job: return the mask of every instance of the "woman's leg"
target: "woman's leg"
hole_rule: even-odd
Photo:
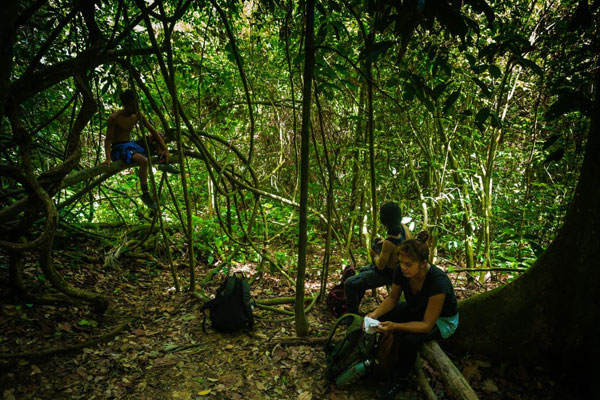
[[[383,286],[392,282],[393,278],[391,271],[388,270],[380,271],[375,268],[362,268],[359,273],[349,278],[344,282],[346,297],[346,303],[348,312],[354,313],[358,311],[360,303],[366,291],[366,290]]]
[[[423,344],[426,340],[432,340],[439,337],[439,330],[435,327],[429,334],[421,334],[405,332],[398,332],[393,334],[393,343],[390,347],[391,354],[393,366],[390,371],[390,381],[376,393],[379,399],[393,399],[398,392],[405,386],[406,380],[416,360],[418,352]],[[407,322],[412,321],[422,320],[423,316],[416,313],[409,308],[407,303],[399,303],[394,309],[380,318],[381,321]]]

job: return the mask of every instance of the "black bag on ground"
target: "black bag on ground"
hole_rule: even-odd
[[[344,281],[350,277],[355,275],[355,269],[351,266],[345,266],[342,273],[341,282],[334,286],[326,298],[326,302],[328,309],[332,312],[334,316],[339,317],[344,314],[347,310],[346,303],[346,296],[344,286]]]
[[[252,329],[254,321],[251,303],[249,284],[246,280],[235,276],[228,276],[218,289],[214,298],[203,305],[200,311],[204,314],[203,327],[203,331],[206,332],[205,326],[206,318],[205,310],[209,310],[211,325],[215,330],[223,332],[233,332],[245,329],[249,331]]]
[[[327,365],[326,372],[326,378],[328,383],[332,383],[343,373],[357,364],[369,360],[373,361],[375,352],[376,342],[376,335],[372,334],[366,334],[362,328],[363,324],[363,317],[358,315],[349,313],[344,315],[338,319],[332,328],[325,344],[325,352]],[[346,327],[344,336],[342,340],[336,343],[331,342],[337,330],[341,325]]]

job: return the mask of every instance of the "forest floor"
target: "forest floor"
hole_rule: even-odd
[[[170,273],[151,264],[124,258],[117,267],[105,268],[99,263],[83,262],[71,253],[58,250],[53,253],[57,269],[75,286],[110,294],[111,305],[104,317],[95,316],[88,307],[23,305],[14,304],[7,295],[6,281],[8,274],[6,255],[0,253],[0,354],[0,392],[4,400],[23,399],[163,399],[167,400],[210,399],[290,399],[299,400],[322,399],[372,399],[378,382],[364,381],[351,385],[343,390],[326,388],[324,379],[325,361],[321,345],[276,345],[276,338],[295,336],[293,321],[278,321],[282,315],[256,310],[257,320],[252,334],[220,334],[208,327],[206,335],[202,330],[201,302],[187,293],[175,294]],[[542,370],[521,365],[505,364],[473,356],[459,358],[449,355],[482,399],[546,399],[555,397],[559,385]],[[132,318],[124,330],[111,340],[76,352],[44,358],[34,357],[6,360],[1,354],[38,351],[62,347],[95,338],[113,329],[128,318]],[[294,289],[290,283],[271,274],[255,282],[252,287],[252,297],[259,299],[293,295]],[[323,305],[316,304],[308,315],[311,337],[326,336],[335,319]],[[460,274],[450,274],[460,299],[501,284],[500,280],[488,279],[485,285],[469,282]],[[79,241],[77,247],[85,259],[102,258],[102,247],[91,241]],[[28,260],[23,271],[28,282],[36,282],[40,289],[46,286],[32,260]],[[367,296],[363,304],[363,312],[371,309],[387,294],[384,287]],[[425,371],[439,399],[447,399],[440,381],[426,364]],[[397,398],[422,400],[423,395],[416,382]],[[306,279],[307,293],[318,293],[319,281],[317,274],[309,273]],[[341,272],[333,258],[329,283],[330,287],[337,283]],[[256,272],[253,265],[235,265],[248,276]],[[208,272],[209,267],[201,264],[197,269],[199,282]],[[212,283],[205,290],[212,295],[219,283]],[[319,265],[319,255],[314,255],[313,265]],[[179,269],[179,276],[187,276],[186,269]],[[221,281],[218,275],[212,282]]]

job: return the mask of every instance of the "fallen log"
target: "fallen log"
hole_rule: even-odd
[[[439,372],[443,383],[450,398],[454,400],[479,400],[476,394],[462,374],[454,364],[440,347],[437,341],[425,342],[421,349],[420,354],[435,370]]]
[[[422,390],[424,395],[427,400],[438,400],[437,397],[425,375],[423,369],[422,361],[419,355],[415,363],[415,371],[418,383]]]

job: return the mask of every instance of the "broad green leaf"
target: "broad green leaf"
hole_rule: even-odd
[[[449,95],[444,103],[443,108],[443,114],[447,114],[447,113],[450,109],[454,105],[460,94],[460,88],[453,92]]]
[[[480,88],[484,96],[488,97],[492,94],[491,93],[487,86],[484,82],[479,79],[475,77],[472,78],[472,79]]]
[[[415,88],[411,85],[406,85],[404,90],[403,93],[403,100],[406,101],[411,101],[414,99],[415,95]]]
[[[446,82],[444,82],[437,85],[433,90],[432,94],[432,98],[435,100],[440,97],[447,87],[449,85],[450,81]]]
[[[468,62],[471,67],[471,68],[476,64],[476,60],[475,56],[470,53],[465,53],[465,57],[466,57]]]
[[[396,41],[383,41],[375,43],[368,51],[362,53],[361,58],[366,60],[368,62],[373,62],[382,54],[396,43]]]
[[[519,58],[516,62],[520,65],[531,70],[535,73],[541,76],[543,73],[542,69],[534,62],[530,60],[523,58]]]
[[[502,74],[500,68],[493,64],[490,64],[488,67],[489,72],[492,77],[496,79],[500,78]]]
[[[480,109],[476,115],[475,118],[475,122],[482,128],[484,123],[489,116],[490,114],[490,109],[487,107],[483,107],[485,108]]]
[[[529,240],[528,243],[529,243],[532,250],[536,257],[539,257],[544,252],[544,248],[536,242],[532,240]]]

